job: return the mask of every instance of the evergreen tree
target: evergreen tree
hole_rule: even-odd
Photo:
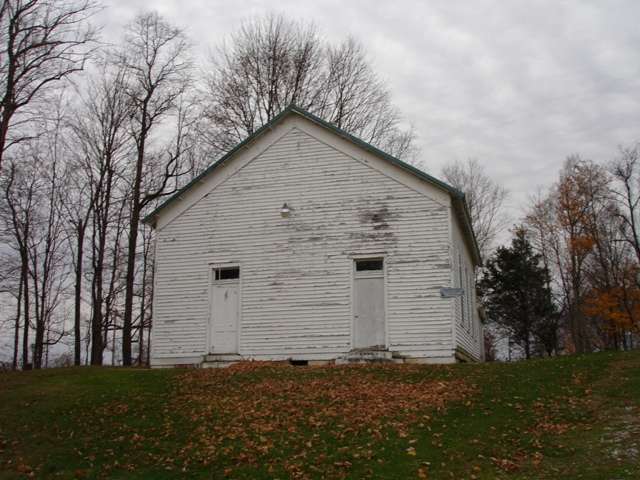
[[[550,355],[555,349],[556,338],[553,324],[557,325],[557,315],[555,306],[552,300],[548,270],[542,264],[540,255],[536,254],[527,238],[526,230],[521,226],[514,230],[514,236],[509,247],[499,247],[488,261],[480,286],[484,299],[489,321],[494,323],[499,330],[507,335],[523,349],[527,360],[531,357],[534,345],[538,344]]]

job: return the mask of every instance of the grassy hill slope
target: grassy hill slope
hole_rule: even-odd
[[[439,366],[393,365],[326,367],[298,367],[249,363],[223,370],[156,370],[79,368],[0,374],[0,478],[369,478],[566,479],[640,478],[640,352],[597,354],[517,363]]]

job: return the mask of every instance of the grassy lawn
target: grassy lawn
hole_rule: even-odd
[[[604,479],[640,478],[640,353],[606,353],[518,363],[439,366],[392,365],[323,367],[298,367],[252,363],[221,370],[60,369],[35,372],[0,374],[0,478],[331,478]]]

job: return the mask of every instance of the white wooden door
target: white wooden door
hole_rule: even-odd
[[[384,271],[382,267],[382,260],[379,260],[379,269],[368,260],[367,268],[360,269],[360,262],[356,260],[356,268],[354,274],[354,335],[353,348],[360,349],[364,348],[385,347],[385,302]]]
[[[238,353],[238,331],[239,309],[239,282],[235,281],[221,281],[213,283],[212,300],[212,311],[211,320],[212,324],[211,333],[211,353],[218,354]]]

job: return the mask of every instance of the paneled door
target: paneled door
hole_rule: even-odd
[[[213,278],[211,311],[211,354],[227,354],[238,353],[239,298],[240,294],[239,267],[226,267],[213,270]]]
[[[354,286],[353,293],[354,329],[353,348],[357,349],[376,348],[385,348],[385,293],[383,259],[370,259],[354,260]]]

